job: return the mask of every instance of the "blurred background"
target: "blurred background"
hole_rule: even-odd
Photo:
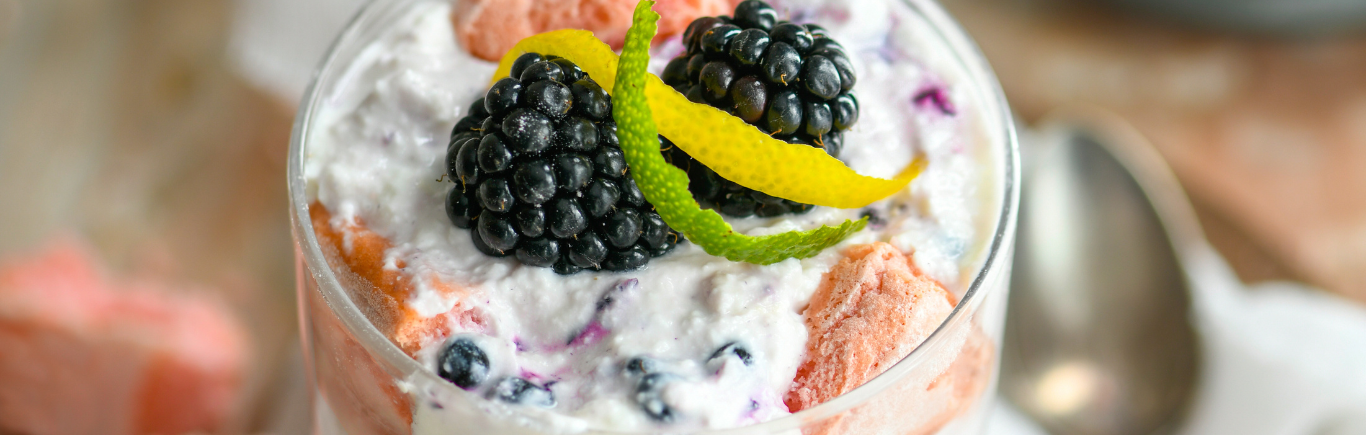
[[[294,264],[289,229],[284,168],[294,107],[327,44],[361,2],[351,0],[0,0],[0,258],[24,258],[59,237],[88,244],[114,276],[142,277],[213,296],[247,327],[251,353],[244,404],[227,425],[232,432],[290,432],[304,396],[294,306]],[[944,4],[977,41],[1001,80],[1013,108],[1027,125],[1059,105],[1092,104],[1122,115],[1153,142],[1186,188],[1209,238],[1245,282],[1297,280],[1366,305],[1366,33],[1366,2],[1345,0],[943,0]]]

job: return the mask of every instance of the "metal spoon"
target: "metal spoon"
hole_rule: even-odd
[[[1163,213],[1154,205],[1181,193],[1163,177],[1135,177],[1155,173],[1170,177],[1160,158],[1138,158],[1156,155],[1137,135],[1116,134],[1114,127],[1129,132],[1121,121],[1088,110],[1082,117],[1070,116],[1046,124],[1039,141],[1026,144],[1019,228],[1004,344],[1001,383],[1004,396],[1053,434],[1148,434],[1173,432],[1182,421],[1194,395],[1200,361],[1199,341],[1191,322],[1191,292],[1180,259],[1180,239],[1171,237],[1173,228],[1191,228],[1194,222],[1171,222],[1174,215],[1194,220],[1180,213]],[[1159,187],[1176,190],[1156,192]]]

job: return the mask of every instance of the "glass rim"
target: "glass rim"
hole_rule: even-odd
[[[992,272],[1011,265],[1003,264],[1002,251],[1013,240],[1018,208],[1021,166],[1015,124],[1002,88],[984,55],[962,27],[934,0],[887,0],[901,2],[924,19],[935,37],[948,45],[950,57],[983,94],[983,123],[987,129],[997,128],[1001,143],[988,146],[1003,148],[1001,181],[1003,185],[1000,207],[986,255],[968,287],[950,313],[923,342],[889,369],[850,391],[810,408],[761,423],[725,429],[703,429],[692,433],[716,435],[761,432],[771,433],[802,428],[806,424],[822,421],[865,403],[905,377],[945,340],[947,327],[965,321],[964,308],[981,300],[977,295]],[[287,170],[291,226],[295,247],[328,307],[358,342],[376,359],[398,369],[406,376],[420,376],[434,385],[443,385],[439,377],[404,352],[374,326],[348,295],[323,255],[309,216],[303,167],[303,155],[313,118],[323,96],[320,86],[325,73],[334,72],[339,51],[358,36],[358,25],[379,12],[379,5],[403,0],[369,0],[347,23],[340,34],[333,40],[312,76],[302,98],[292,127]],[[590,433],[619,434],[651,433],[588,427]]]

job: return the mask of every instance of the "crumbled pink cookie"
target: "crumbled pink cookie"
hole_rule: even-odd
[[[792,413],[814,406],[858,387],[887,369],[907,355],[930,335],[953,310],[953,297],[938,283],[924,276],[905,255],[891,245],[881,242],[850,247],[845,253],[845,257],[824,276],[805,313],[809,337],[807,352],[785,401]]]
[[[221,427],[241,399],[247,348],[245,332],[223,306],[205,298],[166,292],[163,287],[150,283],[115,283],[103,275],[87,250],[74,242],[58,243],[34,258],[6,263],[0,267],[0,386],[0,433],[49,434],[142,434],[211,431]]]
[[[521,39],[546,31],[569,28],[590,30],[599,38],[618,49],[623,45],[626,31],[629,27],[636,0],[458,0],[452,19],[458,40],[471,54],[486,60],[497,61]],[[656,42],[682,32],[691,21],[699,17],[727,14],[740,0],[660,0],[653,8],[661,14]]]

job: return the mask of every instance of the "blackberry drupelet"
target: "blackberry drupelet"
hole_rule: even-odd
[[[509,77],[497,81],[454,127],[446,156],[448,177],[456,183],[446,198],[446,213],[456,227],[470,229],[475,247],[490,257],[514,256],[525,265],[553,268],[559,274],[571,274],[585,269],[619,271],[642,268],[651,258],[667,254],[682,240],[680,234],[668,227],[636,186],[617,141],[609,94],[571,61],[529,52],[515,60]]]
[[[842,136],[858,119],[858,102],[851,90],[857,80],[852,65],[841,45],[829,37],[826,30],[814,24],[803,25],[779,20],[776,10],[762,1],[746,0],[737,5],[733,17],[702,17],[693,21],[682,36],[687,52],[669,62],[661,79],[693,102],[707,104],[730,113],[784,141],[820,147],[836,158],[842,149]],[[665,140],[662,144],[666,159],[689,174],[691,191],[699,203],[735,217],[757,216],[768,217],[809,211],[813,206],[770,196],[739,185],[723,178]]]

